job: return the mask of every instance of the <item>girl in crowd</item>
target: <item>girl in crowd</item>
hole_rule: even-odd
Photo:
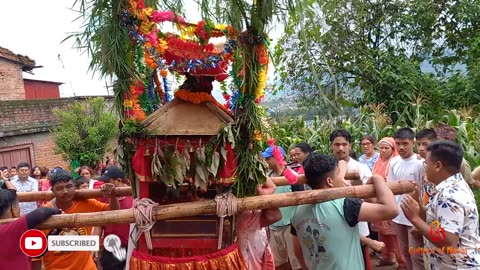
[[[382,257],[376,266],[382,266],[395,265],[393,258],[394,253],[398,264],[398,269],[406,269],[406,262],[401,252],[399,243],[396,234],[392,220],[384,220],[386,221],[373,222],[372,226],[372,230],[378,232],[379,240],[385,243],[385,246],[382,250]],[[373,174],[382,175],[386,180],[389,169],[390,160],[394,157],[398,155],[396,148],[395,141],[392,137],[386,137],[381,139],[379,143],[380,154],[373,167]]]
[[[38,167],[39,172],[40,170],[40,175],[38,180],[39,184],[39,191],[48,191],[51,189],[50,182],[48,178],[49,173],[49,169],[45,167]],[[38,207],[40,207],[44,205],[47,201],[38,201]]]
[[[41,178],[41,174],[40,167],[38,166],[34,166],[31,171],[31,173],[30,177],[31,177],[37,180],[38,182]]]
[[[95,182],[97,181],[92,179],[94,173],[93,169],[88,166],[84,165],[85,166],[81,166],[79,170],[79,175],[82,177],[86,178],[88,182],[88,188],[93,190]]]
[[[365,136],[363,136],[361,142],[361,146],[363,154],[359,157],[358,161],[361,163],[366,164],[370,170],[371,171],[373,171],[373,167],[379,156],[379,153],[375,152],[375,138],[369,135]]]
[[[295,168],[291,168],[297,173],[300,174],[304,174],[303,162],[307,157],[309,155],[314,152],[313,148],[308,144],[304,142],[300,142],[294,146],[295,153],[295,157],[296,161],[301,165]],[[309,189],[308,185],[292,185],[292,191],[302,191],[306,189]]]

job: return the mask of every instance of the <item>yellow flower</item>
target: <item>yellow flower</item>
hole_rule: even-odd
[[[132,108],[133,106],[133,101],[129,99],[125,99],[123,105],[124,103],[124,107],[128,108]]]
[[[254,138],[256,141],[260,141],[264,138],[263,137],[260,131],[256,130],[254,132]]]
[[[152,28],[155,23],[153,22],[142,22],[141,26],[140,27],[141,32],[145,34],[151,33],[150,32]]]
[[[228,27],[227,25],[223,24],[219,24],[215,26],[215,30],[216,29],[223,31]]]
[[[146,15],[150,17],[152,13],[153,9],[149,7],[150,8],[147,8],[143,9],[143,11]]]
[[[167,42],[163,39],[158,39],[156,49],[157,47],[157,51],[162,55],[164,54],[168,47],[168,46]]]
[[[191,39],[195,34],[195,27],[187,26],[186,27],[182,27],[180,30],[181,33],[180,38],[184,40]]]
[[[263,67],[261,71],[260,71],[258,75],[257,88],[255,92],[256,99],[264,95],[264,91],[266,87],[267,79],[267,68],[265,67]]]

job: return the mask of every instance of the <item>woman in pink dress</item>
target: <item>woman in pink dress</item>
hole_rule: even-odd
[[[381,266],[394,265],[393,257],[394,253],[398,264],[398,269],[406,269],[406,262],[401,252],[400,246],[391,220],[375,222],[372,225],[372,230],[378,232],[379,240],[380,241],[384,242],[385,246],[382,250],[382,257],[376,266]],[[379,141],[380,156],[375,163],[373,169],[372,173],[383,176],[386,180],[388,175],[390,160],[394,157],[398,155],[396,148],[395,141],[392,137],[385,137]]]

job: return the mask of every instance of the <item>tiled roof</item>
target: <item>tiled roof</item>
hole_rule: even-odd
[[[28,71],[32,70],[35,66],[35,61],[27,56],[19,55],[20,54],[15,54],[11,51],[5,48],[1,47],[0,48],[0,58],[3,58],[8,60],[13,61],[21,65],[23,71]]]

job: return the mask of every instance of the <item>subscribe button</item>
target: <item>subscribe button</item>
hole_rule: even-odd
[[[42,255],[48,249],[48,251],[99,251],[99,236],[92,235],[90,236],[68,235],[52,235],[48,236],[48,240],[44,233],[38,230],[27,230],[22,236],[20,240],[20,247],[24,254],[30,257],[37,257]]]
[[[48,238],[48,250],[51,251],[99,251],[99,236],[97,235],[82,236],[76,235],[49,235]]]

